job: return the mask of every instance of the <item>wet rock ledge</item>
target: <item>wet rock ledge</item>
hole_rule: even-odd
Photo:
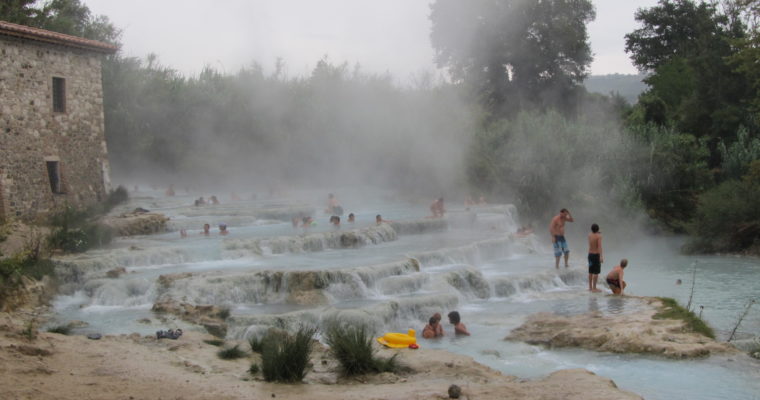
[[[634,299],[641,302],[641,311],[628,314],[604,315],[599,312],[594,312],[571,316],[563,316],[550,313],[540,313],[530,316],[523,325],[513,330],[505,339],[546,346],[550,348],[575,347],[604,352],[651,354],[664,356],[670,358],[690,358],[707,356],[712,354],[738,352],[733,347],[698,333],[688,332],[682,320],[662,319],[654,319],[653,316],[665,306],[658,298],[647,298],[643,297]],[[628,302],[633,298],[627,297]]]
[[[167,223],[170,219],[163,214],[147,212],[136,212],[113,216],[108,216],[101,219],[101,222],[114,230],[117,235],[122,236],[127,236],[142,235],[165,232]]]

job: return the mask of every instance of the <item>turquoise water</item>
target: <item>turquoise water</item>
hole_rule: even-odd
[[[760,363],[745,357],[719,357],[677,361],[648,356],[611,354],[577,350],[553,350],[502,340],[530,314],[546,311],[566,315],[595,311],[610,314],[634,312],[641,307],[637,299],[589,293],[586,289],[585,261],[580,251],[583,235],[568,236],[573,250],[570,270],[556,271],[548,239],[540,236],[518,239],[509,236],[520,223],[504,207],[476,207],[477,223],[460,223],[468,214],[451,204],[450,225],[446,230],[399,236],[395,240],[365,245],[359,248],[285,252],[281,254],[225,251],[228,240],[303,235],[302,228],[293,228],[290,222],[256,218],[257,210],[274,207],[312,208],[318,224],[309,233],[330,232],[321,197],[299,192],[288,199],[253,200],[201,208],[189,206],[197,194],[166,199],[155,193],[143,193],[147,197],[132,199],[121,211],[140,206],[168,214],[176,226],[199,226],[184,240],[175,232],[151,236],[120,239],[107,248],[64,260],[96,271],[66,285],[67,292],[55,301],[59,321],[84,320],[91,325],[80,332],[149,334],[167,327],[156,321],[149,308],[162,296],[190,302],[212,299],[232,309],[231,337],[240,338],[275,317],[283,320],[324,322],[334,318],[355,318],[381,331],[421,330],[430,314],[458,309],[473,336],[421,342],[424,347],[438,348],[468,355],[505,373],[525,378],[541,377],[559,369],[584,368],[613,379],[622,388],[651,399],[756,399],[760,393]],[[750,298],[760,293],[760,263],[751,258],[716,256],[680,256],[681,238],[642,238],[619,245],[606,241],[603,274],[623,256],[631,260],[626,272],[629,295],[673,297],[685,305],[691,295],[693,307],[715,328],[719,338],[726,340]],[[326,286],[320,288],[328,300],[326,304],[292,304],[255,279],[256,274],[270,274],[280,271],[331,271]],[[402,221],[419,220],[427,215],[427,204],[404,203],[377,193],[368,202],[346,197],[343,208],[358,215],[356,226],[343,225],[342,231],[374,226],[374,214],[381,213],[385,219]],[[739,338],[760,334],[760,306],[752,310],[739,328]],[[197,235],[201,225],[227,222],[231,232],[228,237]],[[193,273],[168,291],[155,284],[161,274]],[[103,279],[105,269],[122,266],[128,272],[117,279]],[[420,271],[392,267],[411,258],[420,260]],[[257,298],[256,302],[233,302],[240,298]],[[149,324],[138,322],[145,317],[154,320]],[[696,278],[692,289],[692,273],[696,268]]]

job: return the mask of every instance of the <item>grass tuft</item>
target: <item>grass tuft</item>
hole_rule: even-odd
[[[248,371],[251,375],[255,375],[255,374],[259,373],[260,369],[259,365],[256,363],[252,363]]]
[[[218,339],[211,339],[209,340],[203,340],[204,343],[214,346],[218,347],[223,345],[225,343],[224,340]]]
[[[704,335],[710,338],[715,338],[714,331],[702,320],[692,312],[681,306],[673,298],[659,297],[657,298],[663,302],[663,308],[652,317],[655,319],[664,319],[681,320],[685,322],[687,330]]]
[[[338,361],[341,366],[341,372],[346,376],[385,372],[398,372],[402,367],[397,359],[397,354],[387,359],[376,357],[376,350],[373,346],[374,335],[364,326],[357,327],[351,326],[341,326],[336,324],[328,329],[325,336],[325,341],[330,347],[330,352]]]
[[[295,334],[269,334],[263,339],[262,362],[261,368],[265,381],[290,382],[300,382],[305,376],[307,372],[307,367],[313,347],[313,338],[317,328],[301,326]]]
[[[231,348],[223,349],[217,352],[218,357],[225,360],[230,360],[242,358],[246,356],[246,354],[243,350],[239,349],[239,345],[235,345],[235,346]]]
[[[261,354],[263,350],[264,346],[264,342],[266,338],[269,334],[265,334],[264,336],[260,336],[254,335],[249,338],[248,341],[251,348],[252,352]]]
[[[66,325],[62,325],[53,327],[47,329],[47,332],[65,335],[69,335],[71,332],[71,327],[70,327]]]

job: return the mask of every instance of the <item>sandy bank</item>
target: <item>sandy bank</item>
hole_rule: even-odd
[[[628,314],[605,316],[598,312],[588,313],[569,317],[548,313],[540,313],[530,316],[525,323],[511,332],[505,339],[552,347],[578,347],[591,350],[621,353],[640,353],[660,355],[671,358],[684,358],[701,357],[717,353],[730,353],[738,351],[730,346],[700,334],[685,331],[683,321],[675,320],[653,319],[653,317],[663,305],[657,298],[637,298],[640,302],[640,311]]]
[[[634,394],[619,390],[612,381],[583,370],[559,371],[541,380],[524,381],[503,374],[477,363],[468,357],[435,350],[403,350],[400,359],[416,372],[401,375],[383,374],[342,380],[335,374],[336,364],[320,345],[312,357],[313,366],[303,384],[288,385],[267,383],[246,373],[249,365],[258,356],[232,361],[221,360],[215,355],[219,348],[204,343],[210,336],[196,332],[187,332],[177,340],[157,339],[136,335],[106,336],[99,340],[90,340],[82,336],[68,336],[40,332],[33,341],[24,332],[26,323],[21,313],[0,315],[0,399],[247,399],[275,398],[288,399],[427,399],[448,398],[448,385],[455,384],[462,388],[462,399],[483,399],[641,399]],[[382,350],[383,354],[390,355],[390,351]]]

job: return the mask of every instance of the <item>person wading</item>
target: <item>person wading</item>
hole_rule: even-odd
[[[595,223],[591,227],[591,232],[588,237],[589,248],[588,253],[589,285],[589,291],[594,292],[601,292],[597,287],[597,282],[601,269],[601,265],[604,261],[602,245],[602,236],[599,230],[599,226]]]
[[[564,234],[565,222],[574,222],[573,217],[567,209],[563,208],[558,215],[557,215],[551,220],[550,227],[550,233],[552,236],[552,240],[555,258],[555,268],[559,269],[559,264],[560,256],[564,253],[564,259],[565,267],[568,268],[569,249]]]

